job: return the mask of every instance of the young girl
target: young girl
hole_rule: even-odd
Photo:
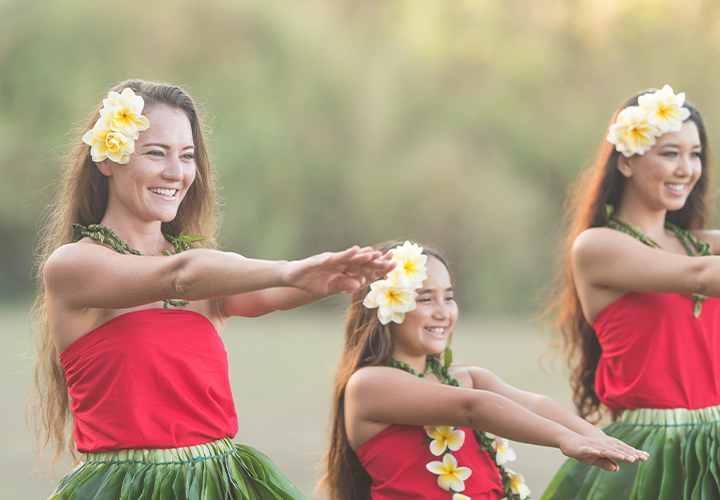
[[[256,316],[313,302],[331,294],[355,289],[392,269],[391,261],[368,248],[321,254],[295,262],[257,260],[215,250],[215,190],[202,125],[192,99],[179,87],[130,79],[116,86],[93,114],[68,163],[43,241],[38,301],[41,323],[35,390],[36,410],[45,444],[54,444],[56,460],[65,450],[76,451],[65,435],[71,421],[77,450],[85,456],[82,463],[62,480],[52,499],[135,499],[196,498],[304,499],[303,495],[266,456],[248,446],[231,442],[239,428],[228,377],[228,362],[220,336],[230,316]]]
[[[647,90],[626,100],[615,113],[595,163],[572,193],[567,215],[571,225],[561,277],[561,295],[557,303],[558,321],[569,347],[572,360],[577,360],[571,379],[578,414],[590,418],[609,409],[616,421],[604,431],[652,454],[648,462],[621,468],[621,474],[592,473],[567,462],[547,489],[543,499],[675,499],[720,498],[720,464],[718,447],[720,414],[720,266],[720,232],[703,230],[713,211],[708,197],[712,171],[705,128],[699,112],[668,86],[661,90]]]
[[[495,443],[485,435],[486,431],[518,441],[556,447],[583,463],[614,471],[618,469],[615,460],[633,461],[646,459],[647,455],[613,438],[579,418],[550,398],[516,389],[481,367],[449,366],[452,357],[446,349],[458,314],[450,272],[444,258],[434,250],[407,243],[392,250],[399,263],[388,277],[356,291],[347,321],[344,352],[337,370],[331,442],[326,458],[327,473],[322,483],[328,490],[330,500],[393,500],[411,498],[438,500],[525,498],[530,493],[521,476],[502,465],[513,457],[504,440]],[[396,245],[387,245],[381,251],[391,250]]]

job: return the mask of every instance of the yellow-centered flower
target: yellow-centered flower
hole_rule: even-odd
[[[526,484],[525,484],[523,476],[509,469],[505,468],[505,471],[508,475],[511,481],[511,490],[515,493],[519,495],[521,500],[523,500],[530,495],[530,490]]]
[[[149,126],[149,122],[146,117],[141,115],[144,106],[144,102],[141,96],[136,96],[131,89],[126,88],[119,95],[117,92],[111,91],[106,99],[103,100],[104,107],[101,111],[101,117],[108,121],[112,130],[121,132],[129,138],[133,140],[137,140],[139,136],[138,132],[146,130]]]
[[[503,465],[509,462],[516,460],[516,455],[513,449],[509,445],[509,440],[500,437],[500,444],[497,443],[499,438],[495,438],[492,443],[492,446],[496,453],[496,461],[497,465]]]
[[[655,144],[658,133],[658,127],[647,120],[647,111],[639,106],[628,106],[619,113],[616,123],[610,127],[607,139],[610,143],[615,144],[617,150],[627,157],[637,154],[642,155],[647,151]]]
[[[431,472],[438,475],[438,485],[448,492],[451,488],[454,492],[462,492],[465,488],[464,481],[468,479],[472,472],[468,467],[458,467],[456,458],[448,453],[443,456],[443,461],[434,461],[427,464],[426,468]]]
[[[679,132],[682,128],[682,124],[690,115],[689,109],[683,107],[685,100],[685,93],[674,94],[672,89],[669,85],[665,85],[662,89],[650,94],[645,94],[638,97],[639,106],[647,111],[647,118],[648,122],[656,126],[659,131],[658,135],[670,132]]]
[[[392,321],[398,324],[403,322],[405,313],[414,310],[416,306],[415,299],[417,293],[407,288],[393,283],[386,280],[380,280],[371,284],[370,291],[363,301],[363,305],[369,309],[378,308],[378,317],[381,324],[386,325]]]
[[[461,430],[457,430],[453,427],[447,426],[425,426],[424,428],[428,436],[433,439],[430,445],[430,450],[433,455],[439,456],[448,448],[452,451],[457,451],[463,446],[465,438],[465,433]]]
[[[134,141],[126,136],[121,132],[96,127],[84,134],[82,141],[91,146],[92,161],[99,162],[107,158],[120,164],[126,164],[129,160],[129,155],[134,152]]]
[[[452,497],[452,500],[471,500],[471,498],[463,494],[459,493],[454,493]]]
[[[422,254],[423,248],[407,241],[401,246],[399,246],[392,250],[397,262],[395,269],[388,274],[388,280],[397,284],[414,289],[420,288],[423,282],[427,277],[426,271],[427,255]]]

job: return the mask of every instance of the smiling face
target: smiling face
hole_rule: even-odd
[[[642,156],[638,155],[627,158],[620,156],[617,169],[626,177],[623,198],[629,197],[640,202],[651,210],[679,210],[684,206],[691,191],[702,174],[702,165],[700,155],[702,148],[697,126],[693,120],[685,120],[681,132],[667,133],[657,138],[656,144]]]
[[[394,345],[392,357],[399,360],[408,362],[410,358],[439,353],[444,350],[458,316],[458,309],[454,299],[454,294],[449,271],[441,261],[434,257],[430,256],[427,262],[427,277],[421,288],[417,290],[416,307],[413,311],[406,313],[402,324],[391,324],[391,329]]]
[[[161,104],[148,107],[144,112],[150,123],[150,127],[140,134],[128,163],[123,165],[107,160],[96,164],[102,173],[108,177],[109,194],[107,212],[121,213],[134,219],[144,222],[169,222],[175,218],[179,205],[195,179],[196,171],[192,130],[187,116],[182,110]]]

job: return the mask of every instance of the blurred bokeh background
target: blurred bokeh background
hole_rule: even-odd
[[[455,354],[458,359],[494,367],[520,386],[550,393],[569,404],[565,375],[542,372],[538,362],[546,346],[536,323],[526,322],[541,308],[557,255],[563,202],[567,186],[595,154],[615,107],[632,92],[669,83],[702,111],[715,150],[720,122],[717,91],[720,80],[720,3],[708,0],[295,0],[125,0],[122,4],[84,0],[0,0],[0,324],[3,330],[0,405],[2,456],[0,499],[42,497],[53,489],[45,474],[30,475],[32,438],[25,432],[21,405],[28,385],[23,357],[28,335],[27,318],[32,292],[33,246],[66,150],[81,136],[74,132],[113,84],[130,77],[180,84],[203,104],[212,126],[211,145],[220,176],[224,201],[223,248],[255,257],[292,259],[320,251],[399,238],[414,238],[440,248],[454,265],[469,352]],[[283,465],[299,474],[298,484],[310,495],[318,456],[322,449],[332,367],[341,344],[342,300],[297,315],[287,314],[254,323],[235,323],[240,332],[227,349],[238,374],[233,381],[241,417],[240,440],[254,442],[241,418],[268,425],[261,407],[271,401],[269,413],[287,417],[272,428],[276,445],[258,444],[261,449],[306,450],[282,455]],[[309,358],[317,369],[310,396],[284,399],[280,381],[269,383],[257,411],[243,411],[243,383],[258,373],[242,370],[254,341],[268,351],[267,372],[282,364],[289,374],[308,365],[287,360]],[[309,448],[285,446],[310,427]],[[528,463],[527,469],[557,467],[558,457]],[[551,470],[530,485],[537,498]]]

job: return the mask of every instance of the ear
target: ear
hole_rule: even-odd
[[[94,162],[96,166],[104,176],[109,177],[113,176],[112,175],[112,171],[110,167],[110,162],[106,157],[106,159],[100,162]]]
[[[629,158],[622,154],[618,156],[617,168],[624,177],[628,178],[632,177],[632,169],[630,165],[630,158]]]

